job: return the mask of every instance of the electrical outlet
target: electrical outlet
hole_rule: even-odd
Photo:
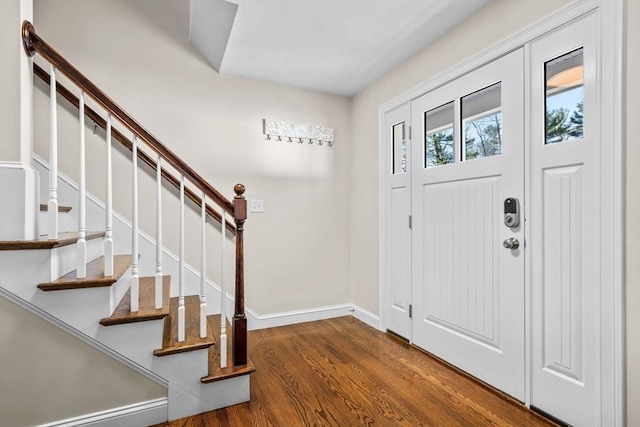
[[[264,211],[264,207],[263,200],[251,200],[250,203],[250,212],[255,213],[263,213]]]

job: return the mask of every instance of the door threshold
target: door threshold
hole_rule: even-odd
[[[391,330],[387,329],[386,332],[393,337],[402,341],[405,343],[410,344],[409,339],[406,338],[398,334]]]
[[[572,427],[571,425],[563,421],[544,411],[532,405],[531,404],[530,409],[531,411],[539,415],[556,424],[560,427]]]

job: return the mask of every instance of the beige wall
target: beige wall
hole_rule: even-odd
[[[17,427],[38,425],[167,396],[166,389],[101,352],[51,324],[33,315],[5,298],[0,296],[0,396],[0,425]]]
[[[640,426],[640,262],[640,184],[640,169],[637,165],[640,161],[640,104],[638,100],[640,95],[640,83],[638,79],[640,72],[640,0],[627,0],[626,4],[627,8],[627,67],[626,71],[627,121],[626,133],[627,137],[627,177],[626,181],[627,189],[626,225],[627,229],[626,242],[626,269],[627,329],[627,402],[628,426]]]
[[[20,134],[19,123],[20,111],[16,106],[20,104],[19,68],[18,61],[20,52],[19,35],[19,15],[20,3],[16,1],[0,1],[0,65],[0,109],[0,160],[7,161],[20,161]]]
[[[354,303],[374,313],[378,313],[378,220],[378,107],[385,102],[422,83],[509,36],[567,3],[565,0],[521,1],[496,0],[490,3],[460,25],[355,96],[352,114],[353,140],[351,147],[351,184],[352,188],[351,207],[351,269],[352,299]],[[496,25],[496,16],[500,17],[500,24]]]
[[[349,185],[351,122],[350,99],[268,83],[217,74],[188,43],[188,1],[64,1],[35,1],[35,26],[37,31],[163,142],[230,198],[234,183],[244,182],[248,198],[264,199],[265,214],[250,214],[246,226],[246,305],[261,315],[345,303],[350,300],[349,283]],[[335,129],[336,141],[334,148],[265,141],[262,136],[262,122],[264,118],[330,126]],[[102,198],[104,194],[103,174],[104,142],[90,140],[88,144],[89,164],[88,189]],[[77,123],[61,123],[61,171],[75,178],[77,174],[76,158],[62,155],[76,151]],[[155,236],[155,204],[151,177],[142,176],[140,222],[144,230]],[[126,183],[130,172],[127,163],[116,158],[115,209],[128,216],[130,209],[130,192]],[[45,94],[37,93],[35,153],[47,156],[48,111]],[[164,239],[171,251],[178,252],[177,202],[166,196]],[[199,242],[196,213],[188,211],[187,241]],[[218,246],[212,246],[209,267],[210,277],[217,281],[219,268],[215,252]],[[187,261],[199,266],[199,244],[187,244]]]

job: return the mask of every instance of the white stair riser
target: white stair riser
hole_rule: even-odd
[[[90,337],[95,337],[97,333],[98,323],[101,318],[110,316],[109,305],[109,287],[51,291],[40,291],[35,294],[34,298],[31,302],[35,305]]]
[[[70,212],[58,212],[58,231],[61,233],[68,232],[77,231],[78,227],[76,223],[72,223],[70,215]],[[48,212],[40,210],[38,214],[38,224],[39,230],[42,235],[45,235],[47,231],[47,222]]]
[[[51,249],[50,266],[51,264],[49,279],[45,281],[53,281],[63,276],[76,269],[77,265],[76,248],[76,244],[73,244]],[[87,264],[103,255],[103,238],[97,238],[95,239],[87,240]]]
[[[109,304],[110,308],[109,315],[111,315],[124,296],[128,290],[130,286],[131,276],[131,268],[128,268],[126,272],[122,275],[118,281],[112,285],[110,289]]]
[[[227,380],[206,384],[200,384],[200,389],[197,398],[191,393],[181,389],[171,382],[169,385],[169,420],[174,420],[201,413],[249,401],[250,397],[250,376],[241,376]]]
[[[94,337],[97,340],[121,354],[127,358],[150,370],[150,362],[146,365],[140,362],[152,356],[153,349],[161,348],[164,324],[164,319],[109,326],[99,326]]]

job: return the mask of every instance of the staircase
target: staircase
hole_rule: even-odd
[[[0,272],[2,292],[26,306],[49,315],[62,327],[69,327],[138,367],[166,381],[168,392],[168,419],[172,420],[232,405],[249,400],[249,374],[255,370],[247,357],[246,320],[244,313],[244,262],[243,225],[246,218],[246,204],[243,185],[236,185],[233,202],[227,199],[140,125],[35,33],[33,26],[25,21],[22,34],[26,52],[30,57],[37,53],[49,62],[51,73],[34,64],[34,73],[49,83],[51,88],[51,157],[48,163],[34,156],[41,179],[40,187],[48,189],[47,200],[42,200],[39,227],[47,232],[38,240],[22,241],[0,241]],[[77,184],[57,171],[56,98],[60,94],[78,108],[81,125],[80,152],[82,158],[84,147],[84,118],[88,118],[106,131],[108,148],[106,185],[108,198],[103,202],[85,191],[83,164]],[[112,210],[111,161],[110,156],[112,137],[131,151],[133,174],[133,213],[130,221]],[[137,215],[137,174],[139,160],[157,172],[157,227],[155,239],[139,230]],[[178,188],[181,208],[180,231],[180,255],[173,255],[162,246],[161,191],[166,184]],[[184,195],[201,208],[202,226],[201,243],[202,262],[199,269],[186,265],[184,253]],[[206,232],[211,222],[220,223],[221,243],[221,284],[214,284],[206,278]],[[227,308],[226,269],[225,257],[227,241],[235,241],[235,295],[232,314]],[[59,71],[81,90],[79,98],[55,80]],[[94,110],[85,106],[85,95],[104,108],[106,119]],[[112,120],[133,133],[133,141],[129,140],[112,125]],[[87,225],[99,224],[102,219],[106,231],[88,231]],[[225,218],[232,216],[235,226]]]

